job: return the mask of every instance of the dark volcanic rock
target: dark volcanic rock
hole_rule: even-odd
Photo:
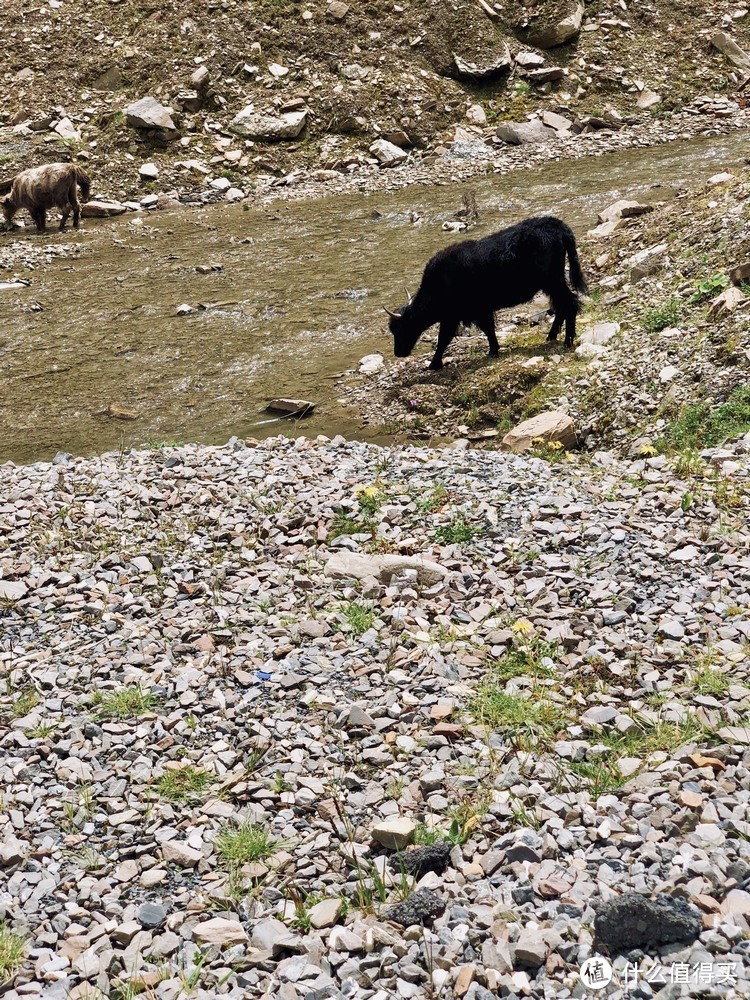
[[[425,924],[440,916],[445,911],[445,904],[443,900],[429,889],[419,889],[409,895],[406,899],[387,910],[384,916],[388,919],[406,927],[418,924]]]
[[[452,843],[437,843],[431,845],[420,847],[401,855],[398,860],[404,871],[420,879],[428,872],[443,873],[449,864]]]
[[[685,900],[662,894],[653,899],[632,891],[602,904],[596,914],[594,927],[597,941],[615,951],[625,951],[644,946],[654,946],[697,938],[701,931],[700,913]]]

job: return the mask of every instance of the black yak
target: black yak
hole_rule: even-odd
[[[54,163],[25,170],[3,185],[1,190],[9,189],[10,193],[0,201],[6,222],[10,223],[17,212],[22,209],[28,210],[39,232],[46,229],[46,212],[55,206],[63,212],[59,229],[63,229],[72,210],[74,228],[78,228],[81,208],[76,188],[80,186],[84,201],[89,200],[90,182],[86,173],[76,165],[68,163]]]
[[[436,370],[442,369],[442,356],[456,334],[459,323],[474,324],[487,335],[490,357],[500,353],[495,331],[494,311],[527,302],[540,290],[548,295],[555,315],[548,339],[554,341],[565,322],[565,347],[573,346],[579,302],[578,292],[586,292],[586,284],[579,262],[574,234],[565,223],[553,216],[532,218],[479,240],[469,240],[452,245],[435,254],[426,265],[418,293],[397,311],[386,310],[391,318],[389,325],[394,338],[394,353],[398,358],[410,355],[421,334],[434,324],[439,323],[438,343],[430,368]],[[568,259],[573,292],[566,279],[565,267],[566,255]]]

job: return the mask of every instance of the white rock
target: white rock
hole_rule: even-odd
[[[384,364],[384,356],[378,353],[367,355],[362,357],[359,362],[359,372],[362,374],[373,374],[381,369]]]
[[[70,141],[80,141],[81,137],[81,133],[74,126],[70,119],[66,117],[59,121],[53,130],[65,140]]]
[[[505,435],[502,442],[503,448],[515,452],[519,452],[527,450],[531,447],[534,440],[539,438],[549,442],[559,442],[567,449],[574,447],[577,442],[577,438],[573,421],[570,416],[560,411],[545,411],[520,423]]]
[[[129,105],[124,109],[127,125],[138,128],[156,128],[168,131],[176,131],[176,126],[171,117],[171,109],[167,108],[152,97],[145,97],[140,100]]]
[[[219,917],[215,917],[195,925],[193,932],[195,939],[202,943],[228,945],[244,943],[248,942],[248,936],[241,924],[237,921]]]
[[[333,554],[328,560],[325,566],[325,574],[333,578],[356,579],[363,580],[370,576],[384,583],[388,583],[393,576],[406,570],[415,570],[422,582],[429,586],[439,583],[448,573],[444,567],[421,556],[403,556],[390,554],[382,555],[369,555],[342,550]]]
[[[482,106],[478,104],[473,104],[467,109],[466,116],[467,120],[473,124],[479,126],[485,126],[487,123],[487,119],[486,114]]]
[[[304,128],[308,114],[306,110],[290,112],[278,115],[256,110],[252,103],[238,113],[231,122],[230,127],[237,134],[243,137],[263,141],[279,141],[297,138]]]
[[[407,152],[394,144],[382,138],[372,144],[369,149],[370,153],[375,156],[381,166],[386,167],[394,166],[404,162],[408,157]]]
[[[340,917],[343,907],[343,900],[337,897],[332,897],[321,901],[313,906],[308,912],[309,919],[313,927],[319,929],[333,926]]]
[[[381,822],[372,828],[372,837],[384,847],[394,850],[401,850],[411,843],[416,829],[415,823],[406,817],[397,817]]]

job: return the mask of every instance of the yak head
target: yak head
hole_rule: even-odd
[[[0,205],[6,223],[10,224],[15,214],[16,209],[9,194],[6,197],[0,198]]]
[[[415,315],[412,297],[407,290],[407,303],[394,311],[387,308],[385,310],[389,317],[389,328],[394,340],[394,356],[399,357],[406,357],[410,355],[423,331]]]

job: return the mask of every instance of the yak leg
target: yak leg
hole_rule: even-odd
[[[46,211],[42,208],[36,208],[29,211],[36,226],[38,232],[42,232],[46,230]]]
[[[566,327],[565,346],[569,348],[573,346],[576,332],[576,319],[578,311],[578,300],[574,297],[573,303],[566,317]]]
[[[71,211],[71,207],[69,203],[62,210],[62,214],[60,223],[59,228],[62,232],[65,228],[66,223]]]
[[[555,313],[553,323],[547,338],[548,341],[553,342],[557,340],[557,337],[562,325],[563,317]]]
[[[494,313],[491,312],[477,322],[478,327],[484,332],[487,337],[489,346],[489,357],[497,357],[499,353],[499,345],[496,337],[495,328]]]
[[[442,356],[456,334],[458,323],[457,321],[443,321],[440,323],[438,340],[436,351],[430,364],[428,369],[435,370],[439,370],[443,368]]]
[[[69,195],[69,202],[72,207],[73,213],[73,228],[78,229],[79,225],[81,206],[78,198],[77,187],[77,182],[73,181]]]
[[[567,282],[563,281],[549,292],[555,314],[555,319],[548,339],[555,340],[564,320],[566,327],[565,344],[568,348],[572,346],[575,336],[575,324],[579,306],[579,299],[568,286]]]

